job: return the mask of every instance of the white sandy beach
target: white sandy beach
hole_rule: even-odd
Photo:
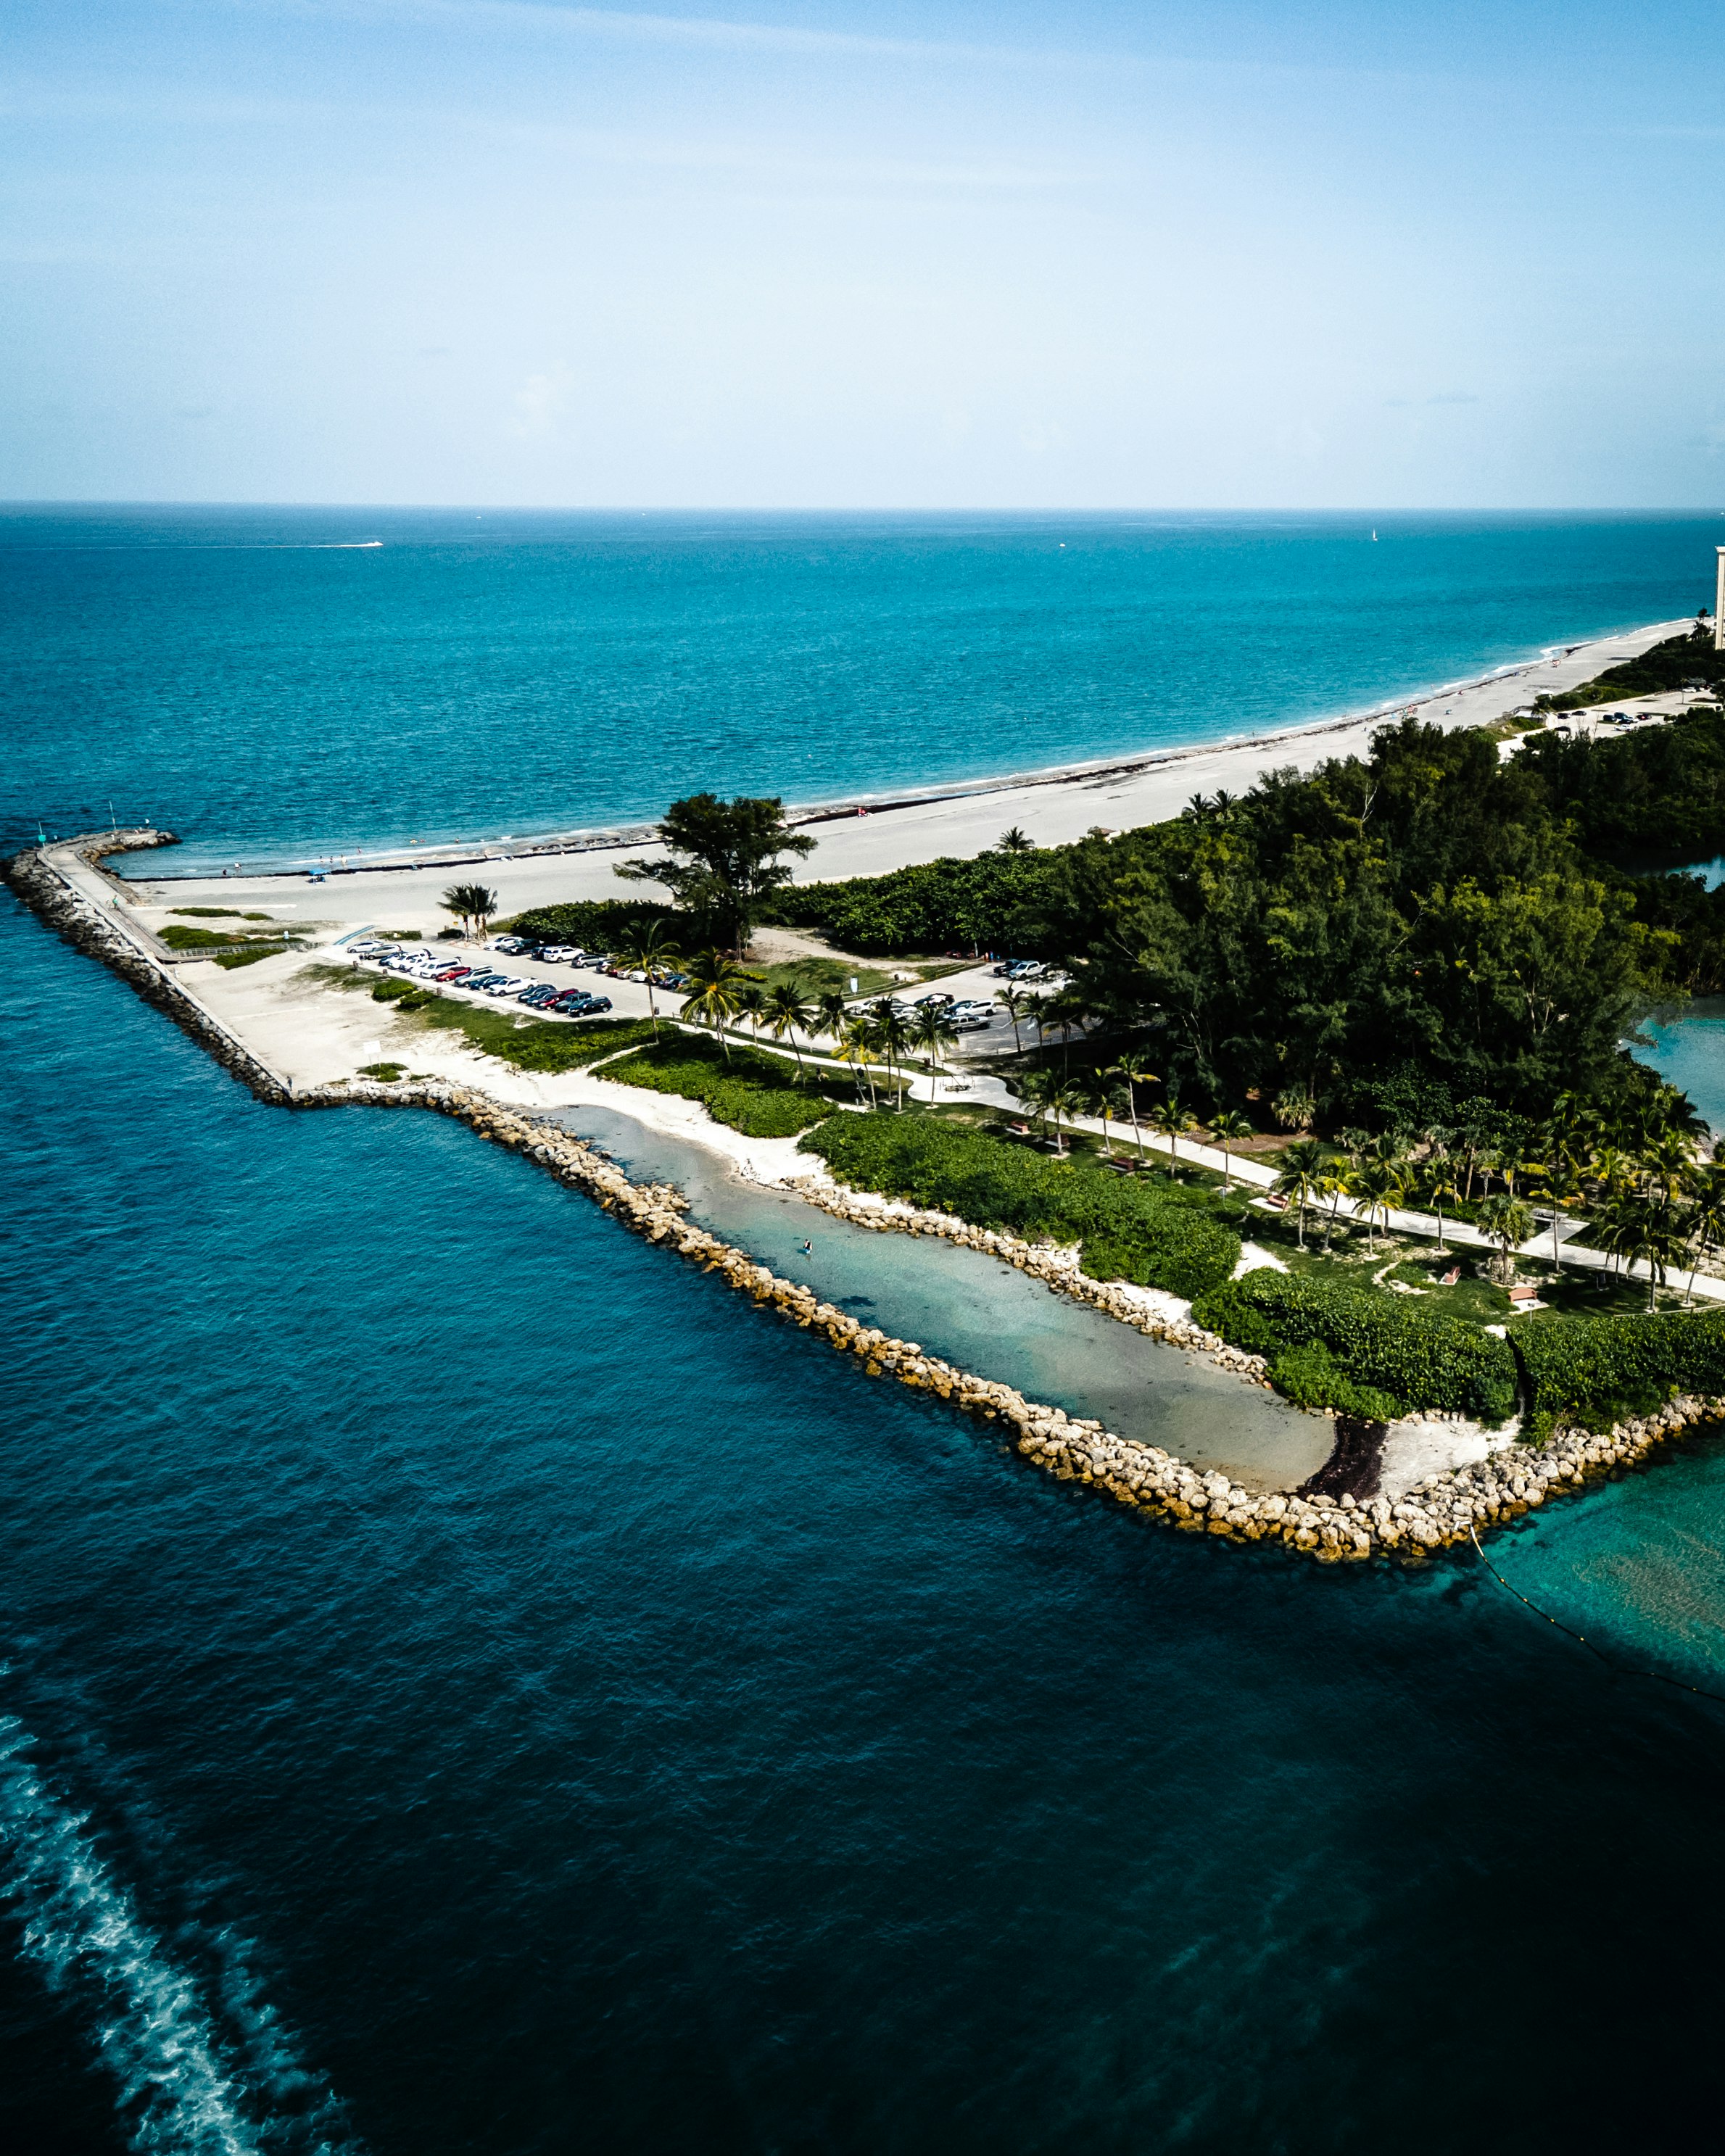
[[[1311,768],[1327,757],[1364,751],[1375,728],[1402,710],[1446,728],[1489,723],[1538,695],[1570,687],[1691,625],[1687,617],[1588,642],[1423,697],[1320,724],[1051,773],[973,784],[897,807],[885,800],[866,812],[829,819],[811,809],[798,818],[818,841],[814,853],[796,865],[798,881],[855,877],[946,856],[973,856],[1015,824],[1043,845],[1071,841],[1096,826],[1118,830],[1173,817],[1194,792],[1247,791],[1266,767]],[[160,856],[164,877],[131,875],[129,890],[145,905],[265,905],[285,917],[433,932],[444,922],[437,898],[456,862],[478,862],[506,915],[542,904],[642,893],[615,878],[616,864],[644,848],[638,838],[578,852],[503,854],[496,850],[441,848],[416,858],[388,853],[312,887],[303,872],[182,879],[172,875],[172,853]]]

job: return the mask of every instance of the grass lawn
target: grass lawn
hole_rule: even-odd
[[[794,983],[811,998],[834,988],[847,996],[869,997],[887,993],[896,987],[891,973],[877,967],[849,966],[836,959],[809,957],[768,964],[749,964],[749,973],[759,976],[762,989],[769,993],[775,987]],[[854,993],[849,985],[853,978],[860,983]]]

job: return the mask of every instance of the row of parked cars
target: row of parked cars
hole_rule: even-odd
[[[531,1009],[557,1016],[589,1017],[613,1009],[612,999],[578,987],[565,988],[495,970],[486,963],[470,964],[427,950],[405,950],[395,944],[372,939],[347,946],[351,956],[376,962],[383,970],[435,984],[516,1001]]]
[[[1045,980],[1051,977],[1052,969],[1043,962],[1030,960],[1005,960],[993,965],[991,970],[993,974],[1014,983]]]
[[[533,944],[506,935],[495,939],[490,947],[506,955],[527,957],[544,963],[565,964],[578,968],[584,968],[614,977],[644,984],[649,977],[644,970],[624,968],[605,953],[588,952],[575,946]],[[651,979],[655,986],[677,992],[690,986],[688,976],[670,968],[655,971]]]
[[[933,992],[909,1004],[895,998],[891,1007],[902,1019],[911,1019],[924,1009],[936,1009],[942,1011],[957,1032],[964,1033],[987,1029],[994,1014],[991,1004],[974,999],[957,999],[946,992]]]

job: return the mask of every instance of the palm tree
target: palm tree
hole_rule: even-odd
[[[1453,1203],[1459,1195],[1454,1166],[1446,1147],[1440,1142],[1433,1144],[1425,1162],[1423,1179],[1426,1195],[1434,1203],[1437,1220],[1436,1249],[1440,1255],[1445,1254],[1444,1229],[1444,1203],[1446,1199]]]
[[[1045,1066],[1026,1072],[1019,1086],[1019,1096],[1027,1104],[1040,1122],[1046,1124],[1051,1096],[1057,1090],[1055,1074]]]
[[[1499,1247],[1503,1278],[1506,1281],[1514,1277],[1514,1251],[1532,1236],[1536,1224],[1527,1206],[1518,1199],[1507,1194],[1483,1199],[1477,1213],[1477,1224],[1481,1232]]]
[[[1253,1128],[1250,1120],[1238,1110],[1224,1108],[1210,1118],[1209,1127],[1211,1136],[1219,1142],[1224,1156],[1224,1194],[1231,1188],[1231,1144],[1251,1136]]]
[[[868,1014],[874,1046],[881,1052],[886,1065],[889,1083],[893,1082],[894,1066],[909,1045],[910,1034],[905,1020],[890,998],[882,997],[870,1005]],[[898,1093],[898,1106],[903,1107],[902,1089]]]
[[[1022,855],[1035,850],[1035,843],[1019,827],[1013,826],[1002,834],[997,843],[997,850],[1008,855]]]
[[[1725,1165],[1716,1163],[1702,1171],[1694,1180],[1692,1201],[1684,1223],[1694,1245],[1686,1301],[1693,1301],[1693,1281],[1700,1263],[1710,1250],[1725,1243]]]
[[[615,956],[624,971],[643,971],[645,974],[649,1001],[649,1014],[655,1038],[658,1039],[655,988],[655,973],[678,961],[680,954],[664,923],[653,920],[626,942],[625,947]]]
[[[726,952],[715,948],[689,961],[686,969],[691,986],[680,1015],[685,1020],[710,1026],[721,1046],[726,1060],[729,1060],[728,1044],[722,1029],[726,1021],[737,1014],[746,984],[755,978]]]
[[[803,1070],[800,1047],[796,1039],[797,1029],[809,1032],[817,1013],[806,997],[799,982],[793,979],[774,985],[766,999],[770,1032],[777,1041],[789,1037],[799,1073]]]
[[[1029,1008],[1033,999],[1022,989],[1009,985],[996,993],[993,1001],[1007,1013],[1012,1024],[1014,1037],[1015,1052],[1023,1053],[1019,1028],[1020,1021]]]
[[[910,1045],[928,1055],[930,1073],[930,1106],[934,1102],[941,1052],[957,1041],[957,1032],[941,1006],[928,1003],[919,1009],[909,1029]]]
[[[830,1034],[836,1048],[842,1039],[850,1013],[850,1006],[843,992],[836,988],[827,988],[819,993],[814,1002],[820,1029]]]
[[[1125,1080],[1129,1112],[1134,1132],[1134,1142],[1142,1162],[1143,1142],[1136,1106],[1135,1087],[1139,1085],[1150,1086],[1159,1082],[1158,1074],[1123,1065],[1111,1066],[1109,1075],[1120,1076]]]
[[[1368,1154],[1349,1169],[1345,1185],[1348,1194],[1358,1203],[1364,1203],[1369,1251],[1375,1253],[1374,1222],[1381,1211],[1388,1234],[1390,1199],[1399,1181],[1395,1168],[1389,1161]]]
[[[1283,1165],[1272,1186],[1277,1195],[1293,1199],[1296,1205],[1296,1245],[1303,1251],[1304,1210],[1311,1198],[1317,1194],[1326,1163],[1325,1151],[1320,1141],[1307,1138],[1297,1140],[1287,1146],[1282,1156]]]
[[[443,908],[458,917],[470,936],[476,923],[478,941],[483,942],[489,918],[495,912],[499,901],[497,892],[475,882],[452,886],[444,891],[440,902]]]
[[[1055,1118],[1056,1152],[1063,1155],[1066,1150],[1061,1134],[1062,1116],[1070,1121],[1082,1112],[1086,1104],[1083,1088],[1072,1081],[1064,1081],[1050,1089],[1047,1096],[1047,1104]]]
[[[1110,1134],[1110,1117],[1118,1116],[1128,1096],[1127,1088],[1110,1083],[1106,1073],[1096,1072],[1085,1089],[1086,1111],[1097,1116],[1102,1123],[1103,1154],[1110,1158],[1113,1158]]]
[[[1081,1028],[1091,1014],[1088,998],[1076,983],[1043,999],[1037,1014],[1037,1023],[1040,1034],[1052,1026],[1062,1034],[1063,1070],[1070,1068],[1070,1040],[1071,1034]]]
[[[1681,1250],[1684,1240],[1681,1222],[1671,1208],[1656,1197],[1630,1195],[1617,1202],[1612,1227],[1615,1238],[1630,1265],[1639,1260],[1647,1264],[1649,1273],[1648,1312],[1656,1309],[1657,1289],[1666,1283],[1668,1262]]]
[[[871,1108],[878,1106],[871,1069],[875,1059],[872,1025],[862,1013],[850,1013],[840,1027],[835,1050],[837,1059],[854,1065],[859,1101],[866,1080]]]
[[[1178,1157],[1178,1137],[1192,1127],[1192,1118],[1173,1093],[1170,1092],[1161,1107],[1153,1111],[1153,1126],[1168,1138],[1170,1151],[1168,1174],[1171,1181],[1175,1179],[1175,1165]]]
[[[746,1018],[750,1024],[755,1044],[758,1045],[759,1029],[762,1020],[768,1014],[768,1007],[766,992],[758,983],[752,983],[739,989],[736,1001],[737,1014]]]
[[[1338,1171],[1337,1163],[1332,1162],[1316,1186],[1317,1196],[1329,1199],[1329,1209],[1325,1216],[1323,1251],[1326,1255],[1330,1251],[1332,1231],[1337,1221],[1341,1198],[1347,1191],[1347,1175]]]
[[[1561,1214],[1582,1194],[1581,1182],[1572,1163],[1554,1148],[1548,1148],[1553,1154],[1540,1173],[1537,1181],[1531,1186],[1529,1195],[1552,1206],[1551,1224],[1554,1267],[1561,1265],[1559,1229]]]

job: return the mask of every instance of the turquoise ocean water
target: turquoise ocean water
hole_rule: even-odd
[[[1345,1576],[1166,1534],[1025,1471],[979,1428],[863,1374],[461,1130],[420,1116],[264,1110],[119,983],[8,905],[4,910],[8,1347],[0,1556],[0,2127],[31,2152],[949,2151],[1606,2149],[1711,2134],[1725,1868],[1717,1833],[1725,1706],[1620,1672],[1620,1661],[1725,1691],[1719,1455],[1707,1445],[1544,1515],[1493,1545],[1502,1570],[1616,1658],[1603,1662],[1527,1612],[1470,1561]],[[1092,599],[1040,578],[1047,521],[949,529],[806,525],[774,600],[782,521],[628,542],[579,597],[582,532],[430,542],[408,584],[339,585],[357,556],[263,551],[260,518],[90,513],[9,523],[6,828],[151,810],[217,850],[363,841],[641,813],[686,782],[819,790],[793,767],[813,749],[834,788],[983,768],[947,696],[1043,715],[1001,735],[1016,763],[1142,745],[1134,716],[1227,732],[1239,713],[1190,685],[1273,679],[1295,647],[1329,654],[1312,708],[1365,702],[1567,638],[1695,605],[1694,526],[1437,525],[1405,607],[1429,624],[1389,673],[1360,612],[1351,666],[1337,622],[1335,526],[1194,525],[1212,582],[1163,526],[1098,521]],[[1181,703],[1131,593],[1163,572],[1193,591]],[[1288,588],[1270,628],[1254,627],[1241,558],[1273,556]],[[543,653],[555,644],[588,686],[552,710]],[[1460,622],[1435,632],[1439,557],[1455,562]],[[925,767],[900,693],[922,683]],[[745,654],[726,688],[721,618]]]

